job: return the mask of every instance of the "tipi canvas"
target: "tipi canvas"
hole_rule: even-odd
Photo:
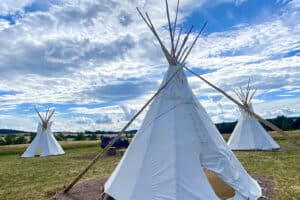
[[[258,199],[261,195],[261,190],[257,182],[251,178],[229,148],[218,131],[203,107],[199,103],[189,86],[188,82],[183,70],[183,66],[186,58],[200,34],[196,37],[189,49],[185,51],[181,51],[185,45],[184,41],[178,49],[175,41],[176,19],[172,30],[170,20],[169,23],[172,49],[169,52],[158,36],[156,31],[148,15],[145,17],[139,12],[158,40],[165,55],[169,63],[168,70],[163,80],[162,85],[171,80],[169,83],[154,100],[151,105],[140,128],[123,157],[111,176],[106,183],[104,192],[117,200],[215,200],[219,199],[212,189],[204,172],[203,167],[213,171],[235,190],[234,200],[251,200]],[[181,37],[179,32],[177,37]]]
[[[59,155],[65,153],[60,145],[55,138],[51,130],[52,122],[50,120],[54,113],[54,111],[50,112],[49,114],[49,109],[43,117],[36,109],[38,115],[41,120],[42,121],[38,123],[37,133],[35,137],[31,143],[23,154],[22,157],[33,157],[38,155],[41,156]]]
[[[240,108],[241,114],[240,118],[228,142],[229,147],[233,150],[273,150],[281,148],[266,131],[258,121],[252,116],[248,113],[241,109]],[[253,109],[251,101],[255,93],[250,87],[249,82],[247,87],[244,91],[242,88],[234,90],[237,96],[238,96],[243,105],[253,111]]]

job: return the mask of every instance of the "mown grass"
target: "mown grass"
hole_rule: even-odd
[[[99,141],[60,141],[60,143],[62,146],[64,150],[69,149],[77,148],[90,147],[94,147],[98,145],[99,145]],[[0,146],[0,155],[15,154],[21,154],[25,151],[29,144],[22,144],[18,145],[10,145]]]
[[[300,195],[300,151],[298,150],[294,151],[264,152],[260,151],[254,152],[238,152],[236,153],[239,159],[242,163],[245,168],[250,172],[261,175],[265,175],[275,181],[275,199],[280,200],[294,200],[299,199]]]
[[[75,177],[89,162],[89,160],[84,160],[76,158],[81,156],[94,154],[100,152],[100,147],[94,143],[94,146],[88,146],[66,149],[65,148],[66,154],[61,156],[42,157],[30,158],[20,158],[20,154],[12,154],[0,155],[0,199],[14,200],[17,199],[45,199],[49,198],[49,194],[53,192],[61,189]],[[86,175],[84,179],[99,177],[105,177],[109,176],[113,169],[119,161],[119,157],[113,157],[109,158],[105,158],[102,162],[98,162]]]
[[[19,157],[25,148],[24,145],[12,147],[0,147],[0,199],[14,200],[23,199],[48,199],[52,193],[61,189],[75,177],[90,161],[88,160],[78,159],[78,157],[95,154],[101,151],[97,141],[89,142],[74,142],[62,143],[67,154],[60,156],[44,157],[23,159]],[[273,179],[276,185],[275,190],[275,200],[295,200],[300,198],[300,150],[293,150],[291,151],[267,152],[256,151],[254,152],[236,152],[237,156],[248,171],[255,174],[264,175]],[[108,177],[118,162],[121,157],[110,157],[98,162],[82,179],[101,177]],[[291,144],[281,137],[275,137],[280,145],[287,146]],[[300,132],[292,134],[300,140]]]

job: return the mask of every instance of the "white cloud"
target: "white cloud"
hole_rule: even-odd
[[[168,35],[162,27],[166,22],[164,5],[160,0],[144,1],[89,1],[84,1],[65,1],[61,4],[51,6],[48,11],[27,13],[17,20],[15,25],[11,25],[6,21],[0,19],[0,74],[0,91],[17,91],[15,95],[0,95],[0,112],[7,112],[22,104],[43,104],[50,103],[62,105],[67,104],[77,104],[62,116],[58,116],[56,122],[57,129],[74,130],[105,128],[119,129],[147,100],[157,88],[167,68],[159,46],[150,32],[135,10],[135,6],[139,6],[144,12],[148,10],[164,41],[168,41]],[[198,42],[189,58],[189,64],[196,69],[209,70],[204,76],[217,85],[229,92],[236,87],[245,84],[250,76],[255,87],[259,88],[257,100],[263,102],[262,94],[275,91],[281,91],[290,86],[290,93],[299,89],[300,61],[299,55],[288,56],[288,52],[300,50],[300,27],[298,21],[299,12],[296,0],[288,3],[287,7],[276,17],[260,24],[240,25],[228,31],[208,34]],[[195,77],[189,77],[190,84],[197,96],[202,98],[208,96],[210,100],[201,101],[215,121],[234,120],[238,114],[237,110],[233,111],[234,107],[213,90],[201,82]],[[183,0],[178,21],[183,22],[189,14],[205,4],[209,4],[209,1]],[[7,1],[0,9],[0,13],[8,13],[21,11],[26,6],[30,5],[33,1],[23,1],[19,4],[15,1]],[[106,103],[110,105],[97,108],[88,108],[85,104]],[[287,114],[298,113],[297,107],[292,106],[287,109]],[[171,15],[174,15],[176,1],[170,1]],[[215,2],[219,4],[226,2],[239,4],[245,1],[222,1]],[[269,111],[267,106],[261,113],[268,113],[273,116],[274,111]],[[138,127],[142,119],[138,120],[133,127]],[[278,110],[285,108],[282,104],[275,104],[281,106]],[[86,116],[95,114],[98,118]],[[286,98],[286,94],[282,94],[281,98]],[[78,125],[78,121],[86,122]],[[101,124],[96,122],[110,122]],[[67,118],[68,114],[74,117]]]
[[[9,21],[2,19],[0,19],[0,30],[1,32],[4,28],[5,29],[9,27]]]
[[[255,107],[258,113],[262,113],[260,114],[264,117],[274,117],[282,115],[289,116],[299,116],[300,114],[300,98],[298,97],[296,98],[290,98],[278,100],[275,100],[261,103],[256,105]]]
[[[0,15],[14,14],[15,13],[19,11],[23,11],[24,7],[27,6],[31,5],[34,0],[3,0],[5,1],[1,1],[0,8]]]
[[[87,114],[121,114],[123,113],[121,108],[119,107],[121,106],[105,106],[107,107],[92,108],[80,107],[70,108],[70,109],[72,113]]]
[[[0,117],[0,127],[4,129],[8,129],[23,130],[36,130],[37,124],[37,119],[35,119],[31,116],[17,115],[8,115],[1,114]]]
[[[289,2],[288,2],[290,6],[294,7],[295,8],[300,8],[300,1],[298,0],[293,0]]]

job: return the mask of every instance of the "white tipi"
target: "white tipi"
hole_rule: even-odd
[[[52,112],[47,111],[43,117],[40,112],[37,110],[36,111],[38,115],[41,120],[42,121],[38,123],[37,133],[35,137],[27,149],[23,154],[22,157],[33,157],[37,155],[41,156],[60,155],[65,153],[60,145],[55,138],[51,130],[51,127],[53,122],[51,121],[50,123],[50,120],[54,113],[54,109]]]
[[[241,115],[235,128],[228,141],[229,147],[233,150],[273,150],[281,148],[266,131],[258,121],[252,116],[248,113],[241,109],[240,108]],[[241,88],[233,90],[243,105],[253,111],[252,103],[251,102],[255,92],[250,86],[250,81],[248,81],[248,84],[245,90]]]
[[[154,100],[150,106],[141,127],[121,160],[111,176],[106,183],[104,192],[117,200],[215,200],[219,199],[213,190],[204,172],[203,167],[213,171],[235,190],[234,200],[257,200],[261,195],[261,189],[256,181],[250,177],[225,142],[203,107],[199,103],[189,86],[187,79],[182,68],[186,59],[194,45],[202,30],[199,33],[189,48],[184,47],[191,31],[188,32],[180,46],[175,42],[177,11],[174,26],[173,28],[170,22],[168,4],[166,3],[171,40],[171,50],[169,51],[161,41],[147,13],[146,17],[138,10],[142,17],[157,39],[169,63],[169,67],[161,86],[170,81],[169,83]],[[180,38],[181,34],[179,33],[176,38]]]

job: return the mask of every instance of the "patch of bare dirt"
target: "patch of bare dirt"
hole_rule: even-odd
[[[281,146],[281,148],[277,151],[295,151],[299,150],[299,148],[295,146]]]
[[[103,200],[101,195],[103,192],[103,188],[104,184],[107,179],[103,178],[104,179],[93,179],[85,181],[83,181],[77,184],[67,193],[60,192],[55,195],[52,199],[57,200]],[[273,194],[275,185],[273,181],[267,177],[260,175],[253,174],[252,177],[257,180],[262,189],[263,196],[258,200],[270,200],[273,198]],[[108,199],[111,200],[115,200],[112,198]]]
[[[265,176],[261,175],[252,174],[251,176],[258,182],[262,189],[262,194],[263,196],[258,200],[269,200],[273,199],[275,185],[274,181],[269,178]]]
[[[103,178],[105,179],[94,179],[83,181],[77,184],[70,189],[68,193],[60,192],[53,196],[52,199],[55,200],[102,200],[101,193],[102,195],[103,190],[103,186],[104,184],[107,179]]]

